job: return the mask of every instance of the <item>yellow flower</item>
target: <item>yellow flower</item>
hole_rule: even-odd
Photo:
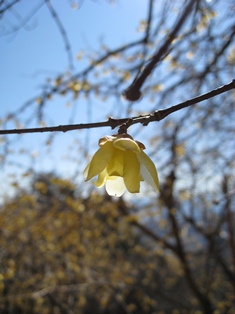
[[[124,134],[118,134],[120,135],[107,136],[99,140],[99,145],[100,147],[93,157],[91,161],[84,170],[84,174],[86,181],[98,175],[97,181],[93,182],[94,185],[98,187],[105,185],[107,193],[113,196],[120,196],[127,190],[131,193],[138,193],[140,189],[140,181],[145,181],[152,186],[154,190],[158,190],[159,186],[157,170],[153,162],[143,151],[146,147],[141,143],[134,140],[130,135]]]

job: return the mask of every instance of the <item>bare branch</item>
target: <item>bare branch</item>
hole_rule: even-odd
[[[22,28],[26,26],[27,24],[32,18],[44,5],[45,4],[44,1],[40,1],[39,4],[38,2],[31,12],[28,15],[23,18],[19,15],[17,16],[17,20],[18,18],[20,24],[19,25],[14,27],[9,31],[4,33],[3,36],[6,36],[18,31]],[[16,1],[11,5],[13,6],[17,1]],[[0,13],[1,15],[1,10]]]
[[[110,57],[117,54],[137,46],[143,44],[145,40],[145,37],[138,40],[133,41],[116,49],[110,50],[106,53],[97,59],[84,69],[83,71],[73,75],[68,79],[66,80],[62,80],[62,82],[55,86],[48,88],[47,92],[44,92],[41,94],[28,100],[13,113],[10,113],[11,116],[16,115],[20,113],[22,113],[27,109],[34,103],[35,103],[35,99],[41,99],[42,103],[45,103],[46,100],[48,100],[49,96],[53,95],[53,94],[62,92],[66,88],[69,83],[81,77],[85,77],[87,75],[98,65],[105,61]]]
[[[0,11],[0,15],[4,14],[4,13],[18,2],[21,0],[15,0],[13,1],[12,2],[5,5],[5,7],[3,7]],[[4,3],[4,2],[5,1],[1,2]]]
[[[65,47],[67,54],[68,58],[68,62],[70,70],[73,70],[74,68],[73,60],[73,56],[70,43],[65,29],[57,13],[49,0],[45,0],[48,8],[54,20],[58,27],[59,31],[60,32],[65,45]]]
[[[192,9],[195,2],[195,0],[191,0],[185,8],[185,9],[182,15],[176,24],[173,30],[167,37],[163,44],[156,53],[153,57],[152,59],[146,66],[142,72],[139,77],[135,78],[134,82],[126,89],[123,93],[127,100],[134,101],[138,100],[141,96],[141,94],[140,89],[147,78],[151,73],[156,65],[161,59],[161,58],[167,51],[169,47],[172,42],[176,37],[180,29],[183,25]]]
[[[207,93],[191,99],[166,109],[156,111],[150,114],[133,117],[129,118],[115,119],[111,117],[106,121],[93,123],[65,125],[61,125],[53,127],[32,128],[22,129],[18,129],[0,130],[0,134],[14,134],[33,133],[56,132],[65,132],[73,130],[86,129],[96,128],[103,127],[110,127],[113,129],[119,126],[121,126],[124,133],[130,126],[135,124],[140,123],[146,126],[151,122],[160,121],[170,114],[177,111],[218,95],[226,92],[232,89],[235,89],[235,79],[230,83],[228,84],[213,90]]]
[[[145,38],[145,42],[147,43],[149,39],[149,35],[151,26],[152,15],[153,11],[153,0],[150,0],[149,3],[149,9],[147,21],[147,25]]]
[[[92,281],[81,283],[76,284],[60,285],[49,286],[41,289],[37,291],[21,294],[8,295],[5,297],[1,297],[1,300],[13,300],[19,297],[24,299],[29,298],[35,299],[58,292],[62,292],[63,293],[67,292],[78,291],[84,288],[84,287],[99,286],[108,286],[124,288],[126,286],[125,283],[121,282],[112,282],[104,280],[99,280],[101,281]]]
[[[211,73],[211,68],[218,62],[218,58],[223,55],[225,51],[230,45],[235,35],[235,23],[232,27],[231,25],[231,34],[229,35],[227,35],[227,37],[225,40],[223,46],[222,44],[219,50],[215,52],[214,56],[210,63],[209,62],[205,68],[202,73],[199,73],[199,77],[203,78],[209,73]]]

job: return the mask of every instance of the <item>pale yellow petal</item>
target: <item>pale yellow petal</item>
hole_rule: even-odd
[[[133,140],[129,138],[117,138],[117,139],[113,141],[113,146],[121,150],[126,151],[130,151],[128,150],[138,153],[140,152],[140,149],[137,143]]]
[[[104,169],[98,176],[97,181],[92,181],[92,182],[95,186],[99,188],[103,186],[104,185],[106,181],[107,173],[106,169]]]
[[[103,171],[107,165],[109,161],[112,156],[113,152],[113,147],[112,142],[107,141],[104,145],[102,145],[99,149],[94,155],[90,163],[87,175],[86,180],[90,180],[93,177],[97,175]]]
[[[155,166],[152,160],[142,151],[141,152],[141,153],[137,155],[137,157],[140,163],[140,172],[145,182],[152,186],[154,190],[159,190],[159,185],[158,174]]]
[[[107,193],[112,196],[116,196],[118,197],[122,196],[125,191],[126,191],[126,187],[123,181],[123,178],[121,177],[110,177],[110,180],[107,180],[105,185]]]
[[[126,133],[122,133],[122,134],[113,135],[117,138],[128,138],[133,140],[133,137],[130,135]]]
[[[123,157],[125,152],[119,149],[115,148],[113,148],[113,154],[107,166],[107,172],[109,176],[123,176]]]
[[[90,165],[90,164],[89,162],[85,169],[83,173],[83,175],[86,179],[88,174],[88,173]]]
[[[140,164],[138,159],[137,158],[137,154],[131,151],[126,151],[124,154],[124,159],[123,176],[124,182],[128,191],[131,193],[138,193],[140,189]]]
[[[107,141],[111,141],[112,143],[113,139],[114,141],[116,137],[114,136],[107,136],[109,135],[106,136],[102,138],[100,138],[99,142],[99,146],[100,146],[104,145]]]

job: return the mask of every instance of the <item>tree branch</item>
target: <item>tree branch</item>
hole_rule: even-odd
[[[23,18],[19,15],[17,15],[17,19],[19,20],[19,25],[17,26],[13,26],[11,30],[10,31],[6,31],[2,36],[6,36],[18,31],[22,28],[26,26],[27,24],[32,18],[44,5],[45,4],[43,0],[42,2],[37,3],[35,7],[32,9],[30,13]],[[8,5],[12,6],[16,3],[20,1],[21,0],[13,2],[10,4]],[[11,9],[7,7],[2,10],[9,10]],[[0,15],[4,13],[0,11]]]
[[[151,23],[153,11],[153,0],[150,0],[149,3],[148,17],[147,20],[147,26],[145,34],[146,34],[145,37],[145,42],[148,43]]]
[[[18,2],[21,0],[16,0],[12,1],[12,2],[5,5],[6,6],[1,9],[0,10],[0,15],[4,14],[4,13]],[[5,4],[3,0],[1,3],[1,4]]]
[[[123,94],[127,100],[134,101],[138,100],[141,96],[141,94],[140,89],[147,78],[151,73],[156,65],[161,59],[161,58],[167,51],[169,47],[173,41],[176,37],[180,29],[183,25],[187,18],[195,2],[195,0],[191,0],[185,8],[184,12],[183,13],[176,24],[173,30],[167,37],[165,41],[159,49],[155,54],[152,59],[146,66],[142,72],[139,76],[135,78],[134,82],[125,90]]]
[[[146,126],[151,122],[160,121],[170,114],[177,111],[203,101],[209,99],[233,89],[235,89],[235,79],[230,83],[220,87],[209,92],[196,97],[191,99],[168,108],[162,110],[158,110],[150,114],[133,117],[129,118],[115,119],[111,117],[106,121],[100,122],[80,124],[61,125],[53,127],[30,128],[24,129],[18,129],[0,130],[0,135],[9,134],[37,133],[52,132],[65,132],[73,130],[86,129],[96,128],[103,127],[110,127],[113,129],[121,125],[124,133],[130,126],[135,124],[140,123]]]
[[[81,283],[75,284],[59,285],[49,286],[41,289],[37,291],[25,293],[9,295],[9,294],[0,298],[1,302],[3,300],[10,300],[8,301],[14,300],[18,298],[26,299],[29,298],[36,299],[42,297],[44,297],[51,294],[60,292],[63,293],[78,291],[85,288],[93,286],[110,286],[117,287],[121,289],[123,289],[126,285],[125,283],[121,282],[114,282],[103,280],[99,280],[101,281],[92,281]]]
[[[57,25],[60,32],[65,45],[65,47],[67,54],[68,58],[68,62],[70,70],[73,70],[74,68],[73,60],[73,56],[70,43],[65,29],[58,15],[53,6],[49,0],[45,0],[45,1],[50,12],[54,20]]]

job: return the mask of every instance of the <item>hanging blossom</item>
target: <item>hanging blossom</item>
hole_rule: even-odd
[[[105,185],[108,194],[114,196],[120,196],[127,190],[131,193],[138,193],[140,189],[140,181],[144,181],[151,185],[155,191],[159,189],[159,184],[157,171],[153,161],[142,151],[146,148],[141,142],[134,140],[129,134],[117,134],[119,135],[105,136],[99,140],[99,145],[100,147],[94,155],[84,171],[84,176],[86,181],[91,179],[96,176],[98,176],[97,180],[92,182],[97,187],[101,187]]]

